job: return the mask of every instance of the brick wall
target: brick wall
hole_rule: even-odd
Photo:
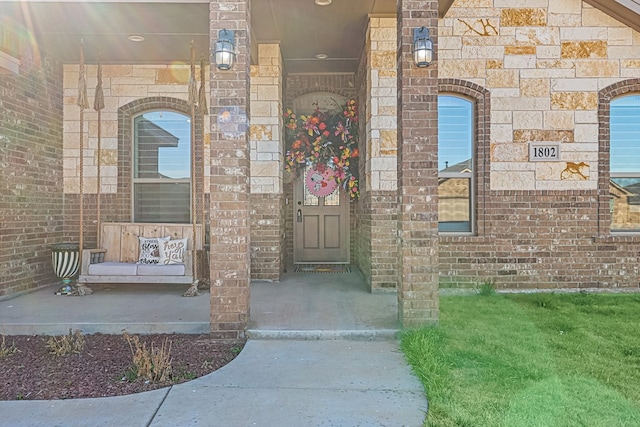
[[[369,140],[367,120],[360,119],[359,124],[359,134],[360,138],[359,145],[360,154],[359,171],[360,197],[353,214],[355,221],[351,252],[352,261],[359,269],[370,287],[372,283],[371,240],[371,194],[368,183],[369,179],[366,172],[366,161],[361,160],[369,158],[368,140]],[[370,53],[367,43],[360,59],[355,77],[355,83],[357,88],[358,114],[360,118],[367,118],[370,110],[369,89],[369,74],[368,70]]]
[[[278,281],[285,264],[281,262],[283,246],[284,214],[283,210],[284,202],[282,194],[251,194],[251,279]]]
[[[397,231],[398,209],[398,198],[396,192],[377,191],[371,193],[370,222],[370,234],[372,250],[370,257],[371,269],[371,292],[387,291],[396,289],[398,279],[398,272],[397,268],[398,258],[398,236]]]
[[[470,287],[486,281],[494,281],[498,288],[523,289],[573,288],[601,288],[636,287],[640,285],[639,263],[640,259],[639,238],[630,236],[621,237],[598,236],[598,196],[596,191],[492,191],[489,196],[486,211],[489,227],[485,236],[440,237],[440,284],[442,288],[457,287]]]
[[[21,291],[56,282],[51,262],[50,244],[63,242],[64,201],[62,178],[62,65],[51,58],[42,57],[42,64],[34,63],[22,68],[19,75],[7,74],[0,75],[0,276],[0,296]]]

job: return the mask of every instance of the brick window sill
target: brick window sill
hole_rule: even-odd
[[[631,244],[636,243],[640,243],[640,233],[634,234],[628,233],[622,234],[614,234],[606,236],[596,236],[592,237],[593,243],[629,243]]]
[[[444,243],[473,243],[477,244],[490,243],[494,240],[486,236],[468,235],[439,235],[439,242]]]

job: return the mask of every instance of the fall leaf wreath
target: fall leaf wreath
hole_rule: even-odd
[[[359,199],[358,161],[359,157],[358,140],[358,117],[356,100],[350,99],[338,113],[321,112],[318,108],[312,114],[297,116],[291,109],[287,109],[284,115],[285,127],[285,139],[287,146],[285,158],[285,167],[288,172],[298,176],[306,171],[308,175],[305,179],[306,186],[314,195],[328,195],[336,188],[341,187],[348,193],[351,199]],[[331,190],[328,194],[322,189]]]

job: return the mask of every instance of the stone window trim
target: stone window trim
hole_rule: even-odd
[[[598,112],[599,132],[598,139],[599,143],[598,170],[598,236],[593,237],[594,242],[640,243],[640,233],[628,232],[611,232],[610,225],[611,222],[609,188],[610,172],[609,168],[610,160],[610,106],[611,100],[620,96],[635,93],[640,95],[640,78],[633,78],[620,81],[602,89],[598,93]]]
[[[191,116],[193,110],[186,100],[169,97],[158,96],[142,98],[132,101],[118,108],[118,195],[120,211],[119,215],[120,221],[131,222],[133,217],[133,118],[145,112],[155,110],[169,110]],[[204,127],[203,116],[196,108],[195,121],[195,139],[192,143],[195,150],[195,166],[202,171],[204,166],[203,151],[203,139]],[[201,195],[203,190],[204,174],[201,174],[200,179],[196,184],[196,194]],[[198,197],[196,203],[200,203],[200,197]],[[198,206],[197,212],[202,208]]]
[[[473,101],[475,118],[474,127],[475,157],[474,172],[475,216],[474,232],[470,235],[461,235],[441,234],[439,239],[443,242],[470,241],[474,241],[487,234],[487,217],[485,209],[490,189],[490,130],[491,126],[490,101],[490,91],[475,83],[460,79],[440,79],[438,83],[438,94],[459,96]]]

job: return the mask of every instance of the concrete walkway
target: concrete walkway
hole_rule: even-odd
[[[47,401],[0,401],[0,426],[223,426],[227,427],[262,426],[422,426],[428,403],[421,385],[413,375],[398,348],[399,342],[393,337],[398,331],[395,321],[395,295],[371,295],[357,274],[307,274],[290,274],[282,283],[252,283],[252,324],[248,334],[261,339],[250,339],[239,356],[226,366],[207,376],[165,389],[132,395],[106,398]],[[28,326],[45,325],[35,313],[51,310],[52,303],[66,305],[73,297],[54,297],[49,294],[47,298],[25,296],[1,302],[0,323],[13,315],[12,308],[27,307],[34,315]],[[178,297],[177,305],[205,304]],[[153,322],[142,329],[158,330],[159,326]],[[133,324],[146,325],[142,318],[131,319]],[[85,324],[85,318],[80,316],[73,323]],[[181,319],[188,315],[175,313],[170,315]],[[27,327],[14,319],[14,327]],[[38,306],[35,301],[48,302],[48,306]],[[162,297],[151,292],[151,297],[162,301]]]

